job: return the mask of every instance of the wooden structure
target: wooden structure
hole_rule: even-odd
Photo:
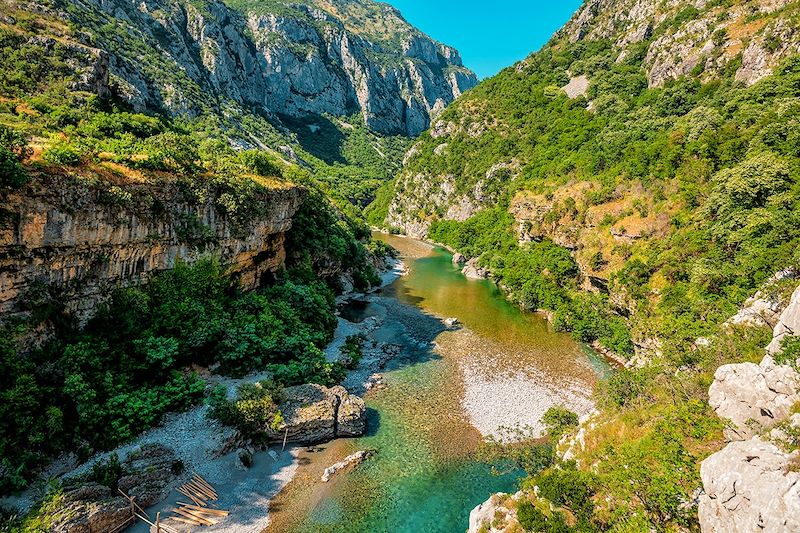
[[[175,489],[182,495],[188,498],[192,503],[177,501],[177,507],[171,511],[176,514],[169,518],[181,523],[197,526],[209,526],[217,523],[230,513],[225,510],[218,509],[213,502],[218,500],[218,495],[215,489],[199,475],[195,473],[191,480]]]
[[[160,517],[160,513],[157,513],[155,523],[151,521],[148,513],[135,502],[135,498],[125,494],[122,490],[118,489],[121,495],[126,498],[129,502],[131,510],[131,517],[125,522],[119,526],[111,533],[115,533],[122,530],[135,522],[137,518],[149,524],[154,527],[157,533],[178,533],[176,530],[161,523]]]

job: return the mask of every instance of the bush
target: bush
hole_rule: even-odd
[[[20,187],[25,184],[28,178],[27,174],[20,163],[32,155],[32,150],[27,144],[27,140],[23,134],[0,124],[0,186]]]
[[[541,421],[545,426],[551,439],[556,443],[564,433],[569,430],[578,426],[579,421],[577,414],[567,409],[560,406],[552,406],[544,414]]]
[[[574,463],[563,463],[551,468],[537,477],[535,482],[540,489],[540,496],[548,500],[557,506],[564,507],[570,510],[582,519],[588,519],[593,515],[594,505],[592,498],[594,496],[596,480],[592,474],[578,470]]]
[[[82,154],[78,149],[68,143],[58,142],[47,149],[43,152],[42,157],[45,161],[53,165],[74,166],[80,163]]]
[[[251,438],[256,438],[263,435],[266,430],[277,432],[283,424],[283,419],[277,404],[281,401],[282,387],[271,381],[263,381],[258,383],[240,385],[237,391],[237,396],[234,400],[230,400],[226,397],[227,391],[223,385],[215,388],[209,400],[210,409],[209,416],[236,428],[244,435]]]
[[[17,156],[6,148],[0,145],[0,186],[19,187],[25,184],[28,180],[28,176],[21,164]]]
[[[554,511],[548,516],[538,509],[529,500],[522,500],[517,507],[517,518],[520,524],[526,532],[535,533],[568,533],[570,529],[563,516],[560,512]]]

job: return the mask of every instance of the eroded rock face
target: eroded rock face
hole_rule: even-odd
[[[774,445],[757,439],[731,443],[701,463],[701,476],[706,493],[700,497],[698,514],[702,532],[752,533],[757,531],[772,532],[800,531],[800,473],[792,470],[792,464],[797,458],[797,453],[787,454]]]
[[[767,348],[768,353],[775,354],[781,351],[781,345],[787,336],[795,336],[800,334],[800,287],[798,287],[793,294],[789,304],[781,314],[775,327],[773,333],[773,338]]]
[[[487,279],[489,275],[489,271],[482,267],[478,266],[478,258],[473,258],[468,261],[467,262],[462,270],[462,274],[469,279],[481,280],[482,279]]]
[[[292,217],[300,206],[304,196],[303,190],[295,187],[265,189],[252,200],[263,207],[263,214],[243,224],[231,220],[215,202],[213,191],[205,201],[198,202],[176,183],[131,183],[121,188],[109,183],[90,184],[77,178],[47,173],[39,175],[21,190],[0,192],[0,314],[7,316],[26,312],[27,303],[35,292],[57,287],[70,310],[83,320],[91,316],[97,305],[113,288],[138,284],[155,272],[172,268],[179,260],[190,264],[207,252],[218,254],[246,288],[257,287],[264,276],[280,267],[285,259],[284,235],[291,227]],[[130,194],[130,198],[118,201],[120,191]]]
[[[257,108],[273,116],[305,117],[326,114],[341,116],[362,113],[367,126],[380,133],[416,135],[428,128],[431,116],[463,92],[477,84],[477,77],[462,65],[458,52],[427,37],[409,25],[391,6],[364,1],[360,7],[340,0],[330,2],[240,3],[235,10],[220,0],[192,1],[91,0],[80,4],[68,15],[110,55],[110,68],[122,96],[138,109],[164,109],[173,114],[193,116],[219,107],[230,101],[246,109]],[[119,35],[98,31],[102,23],[118,27]],[[136,47],[127,44],[121,35],[136,38]],[[142,49],[160,58],[142,60]],[[359,9],[373,14],[365,20]]]
[[[362,435],[366,428],[366,405],[360,397],[350,395],[342,386],[328,388],[314,384],[305,384],[285,389],[284,400],[279,406],[285,423],[277,432],[266,428],[266,432],[273,440],[280,441],[287,435],[287,442],[310,444],[328,441],[338,437],[349,437]]]
[[[76,488],[68,489],[64,497],[64,504],[56,511],[50,531],[54,533],[93,533],[113,531],[127,523],[132,516],[129,501],[111,488],[92,481],[87,483],[80,483]],[[122,463],[123,471],[128,473],[118,480],[118,488],[135,499],[138,505],[144,508],[151,506],[163,500],[167,495],[167,489],[176,477],[176,455],[172,449],[158,444],[146,446],[128,456]]]
[[[719,417],[730,422],[730,426],[725,429],[725,437],[730,440],[743,440],[771,427],[787,418],[793,405],[800,400],[800,374],[788,366],[775,364],[771,357],[765,357],[761,364],[747,363],[724,365],[716,370],[714,381],[709,390],[709,403],[714,409]]]
[[[513,495],[502,493],[495,493],[485,502],[477,506],[470,512],[468,533],[496,533],[521,530],[516,514],[516,505],[523,497],[523,493],[519,492]]]

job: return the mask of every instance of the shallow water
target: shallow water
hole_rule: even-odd
[[[522,312],[504,300],[492,282],[466,280],[452,264],[448,252],[409,239],[380,235],[401,252],[410,272],[368,303],[358,302],[343,310],[343,316],[356,322],[374,314],[385,318],[376,338],[403,346],[403,357],[391,363],[384,374],[390,388],[368,394],[369,434],[362,438],[337,441],[302,452],[297,477],[273,500],[269,532],[463,532],[467,528],[469,511],[495,491],[514,492],[521,472],[493,475],[488,466],[475,461],[475,450],[483,438],[474,425],[492,425],[492,419],[520,417],[520,413],[503,409],[532,402],[531,422],[550,404],[574,402],[584,410],[597,377],[606,367],[566,336],[552,332],[543,317]],[[326,485],[318,481],[324,468],[359,449],[376,449],[376,455],[350,473],[338,474]],[[448,317],[457,318],[464,328],[451,332],[441,321]],[[473,419],[462,409],[472,401]],[[512,395],[509,399],[496,403],[497,394]],[[508,379],[525,386],[508,388]]]

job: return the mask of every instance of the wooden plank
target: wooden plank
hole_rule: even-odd
[[[196,472],[194,475],[195,478],[208,488],[216,493],[214,487],[198,474]]]
[[[198,496],[203,498],[207,500],[218,500],[217,496],[206,489],[195,484],[190,482],[182,486],[183,488],[189,491],[194,493]]]
[[[191,525],[200,526],[205,525],[200,522],[196,520],[187,518],[180,516],[171,516],[170,519],[173,520],[183,523],[189,524]]]
[[[215,496],[219,496],[215,489],[196,474],[195,474],[192,480],[193,481],[199,486],[203,487],[206,489]]]
[[[180,508],[176,508],[172,511],[184,517],[198,521],[202,525],[214,525],[212,521],[209,520],[202,517],[198,517]]]
[[[220,516],[226,516],[230,514],[229,511],[192,506],[193,505],[184,505],[184,507],[193,510],[203,513],[208,514]]]
[[[207,506],[207,504],[204,500],[196,498],[196,497],[191,494],[187,491],[183,490],[180,486],[176,490],[185,496],[189,497],[192,500],[198,505],[203,507]]]
[[[194,518],[208,525],[214,525],[219,521],[210,517],[201,515],[201,514],[195,511],[189,510],[185,508],[175,508],[174,511],[181,515],[186,516],[190,518]]]

